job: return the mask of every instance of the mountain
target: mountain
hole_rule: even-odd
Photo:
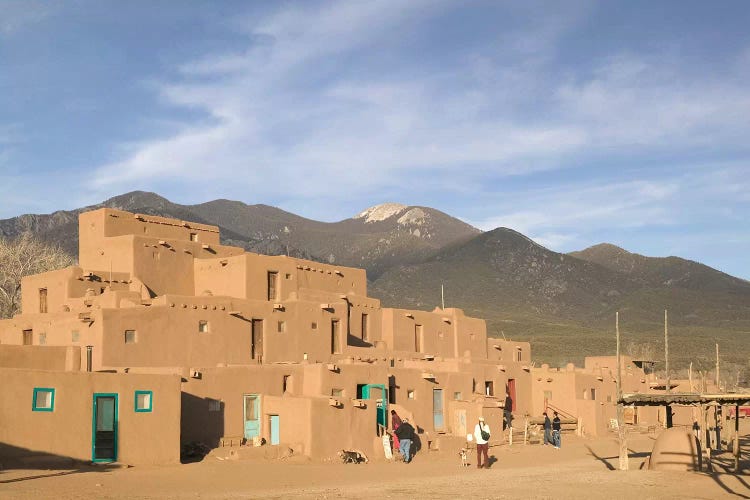
[[[135,212],[219,225],[223,243],[265,254],[288,254],[313,260],[365,268],[371,281],[370,294],[381,299],[384,305],[430,309],[440,304],[443,285],[446,305],[464,308],[468,314],[487,318],[489,334],[533,341],[534,359],[560,365],[568,361],[580,363],[585,355],[614,353],[614,315],[619,311],[624,350],[645,358],[662,358],[664,309],[669,309],[670,353],[674,367],[695,361],[695,370],[711,369],[716,341],[721,345],[723,367],[750,367],[750,282],[729,276],[702,264],[676,257],[656,258],[641,256],[606,243],[568,254],[552,252],[512,229],[500,228],[485,233],[436,209],[391,203],[371,207],[350,218],[332,223],[315,221],[266,205],[248,205],[239,201],[217,200],[195,205],[178,205],[156,194],[137,190],[85,208],[46,215],[25,215],[0,221],[0,236],[12,237],[29,230],[44,240],[57,243],[74,256],[77,252],[77,216],[79,212],[106,206]]]
[[[72,255],[77,255],[78,226],[77,217],[80,212],[103,207],[110,207],[134,212],[176,218],[220,226],[223,243],[242,247],[249,251],[271,255],[288,254],[313,260],[365,268],[371,280],[393,265],[420,261],[446,244],[465,240],[481,233],[478,229],[435,209],[394,204],[377,205],[352,218],[333,223],[320,222],[304,218],[267,205],[247,205],[239,201],[218,200],[196,205],[182,205],[174,203],[154,193],[136,191],[115,197],[98,204],[70,211],[61,211],[48,215],[25,215],[0,221],[0,236],[13,237],[25,231],[31,231],[43,240],[56,243]]]
[[[726,356],[744,365],[750,350],[750,283],[724,274],[701,264],[677,258],[659,259],[637,256],[608,245],[569,254],[550,251],[511,229],[498,228],[461,243],[450,245],[419,264],[396,266],[380,276],[371,286],[371,292],[386,304],[429,309],[440,304],[441,284],[445,288],[446,306],[456,306],[487,319],[490,333],[534,341],[535,357],[556,363],[590,354],[612,352],[614,348],[614,316],[619,311],[623,337],[633,351],[650,352],[649,357],[662,358],[664,309],[670,310],[670,330],[673,336],[671,359],[686,362],[697,352],[711,353],[717,340],[724,345]]]
[[[629,252],[612,244],[602,243],[580,251],[568,253],[573,257],[599,264],[615,271],[626,274],[632,279],[644,285],[651,286],[679,287],[704,291],[746,291],[750,286],[750,282],[725,274],[700,263],[672,256],[664,258],[648,257]]]

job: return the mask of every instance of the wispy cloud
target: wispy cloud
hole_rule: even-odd
[[[53,3],[40,0],[3,0],[0,10],[0,36],[5,37],[13,35],[20,31],[36,24],[51,15],[57,8]]]

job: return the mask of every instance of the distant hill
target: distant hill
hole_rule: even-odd
[[[254,252],[273,255],[284,254],[367,269],[371,293],[386,305],[430,309],[440,304],[440,286],[444,285],[446,306],[463,307],[468,313],[488,319],[489,334],[533,341],[533,359],[558,364],[570,361],[581,362],[584,355],[614,353],[614,314],[620,311],[624,350],[661,360],[663,349],[663,310],[669,309],[673,366],[683,366],[693,359],[696,371],[713,367],[714,342],[719,342],[727,373],[737,367],[750,368],[750,282],[727,275],[702,264],[677,257],[655,258],[638,255],[606,243],[568,254],[552,252],[512,229],[500,228],[485,233],[436,209],[389,203],[371,207],[350,218],[332,223],[315,221],[266,205],[252,205],[230,200],[216,200],[196,205],[179,205],[153,193],[138,191],[117,196],[97,205],[45,215],[24,215],[0,221],[0,236],[14,237],[27,229],[47,241],[58,243],[72,255],[77,255],[77,213],[103,206],[217,225],[221,229],[222,241]]]

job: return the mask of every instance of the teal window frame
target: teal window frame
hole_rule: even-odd
[[[134,397],[134,410],[139,413],[152,412],[153,410],[153,391],[145,390],[136,390]],[[138,407],[138,396],[144,394],[149,394],[149,404],[148,408],[144,408],[140,409]]]
[[[49,388],[35,387],[33,390],[32,411],[45,412],[50,412],[54,411],[55,401],[55,388]],[[50,407],[48,408],[37,407],[37,394],[40,392],[47,392],[51,393],[51,400]]]

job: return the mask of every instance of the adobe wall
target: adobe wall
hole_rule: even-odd
[[[19,368],[55,371],[81,371],[81,348],[70,346],[46,346],[0,345],[0,368]]]
[[[89,462],[92,458],[93,393],[118,393],[118,462],[132,464],[154,464],[175,463],[179,462],[179,425],[180,411],[179,376],[43,371],[0,368],[0,378],[4,381],[0,386],[0,447],[8,456],[0,458],[13,459],[36,453],[52,454]],[[33,388],[55,388],[53,411],[32,411]],[[140,413],[134,411],[135,390],[153,390],[153,411]],[[14,450],[1,445],[19,448]]]

